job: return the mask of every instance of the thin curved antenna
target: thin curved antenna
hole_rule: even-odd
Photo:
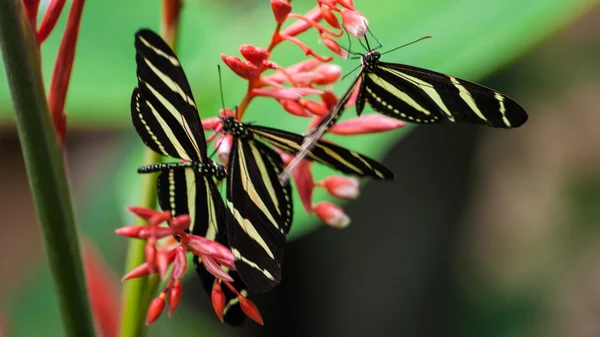
[[[363,44],[362,39],[358,39],[359,42],[362,47],[366,50],[367,50],[367,52],[369,51],[368,47]]]
[[[370,51],[372,50],[370,47],[368,40],[367,35],[364,35],[365,42],[367,47],[367,50]]]
[[[372,50],[376,50],[382,47],[383,46],[382,44],[372,32],[366,22],[365,23],[365,24],[367,28],[368,33],[375,39],[378,44],[378,46],[373,48]]]
[[[358,69],[358,68],[362,67],[362,65],[358,65],[360,66],[357,66],[349,72],[344,75],[341,79],[342,82],[347,76],[348,76]]]
[[[217,65],[218,69],[218,74],[220,91],[220,95],[222,106],[223,111],[225,110],[224,95],[223,91],[222,78],[220,64]]]
[[[358,57],[362,57],[363,54],[356,52],[352,52],[350,49],[343,46],[336,41],[334,40],[332,40],[333,42],[345,51],[350,55],[357,55]],[[355,59],[354,57],[352,58],[348,58],[351,59]]]
[[[383,53],[380,54],[382,55],[387,54],[396,50],[407,46],[421,41],[427,39],[432,38],[432,36],[426,36],[424,37],[423,37],[413,41],[400,46],[392,49]]]

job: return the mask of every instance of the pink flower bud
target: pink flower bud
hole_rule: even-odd
[[[338,100],[337,96],[332,91],[328,90],[321,95],[321,99],[329,111],[330,110],[337,104]]]
[[[327,36],[323,35],[322,38],[326,47],[330,50],[343,58],[347,58],[348,55],[346,51],[342,49],[340,45],[335,41]]]
[[[175,250],[175,258],[173,264],[172,277],[175,279],[181,279],[185,273],[187,269],[187,260],[185,251],[183,247],[182,246],[178,246]]]
[[[159,249],[156,255],[156,265],[161,279],[165,279],[165,278],[167,274],[170,263],[169,258],[169,252],[168,252],[163,249]]]
[[[235,73],[239,76],[243,78],[249,80],[255,80],[260,73],[260,69],[252,63],[248,61],[244,62],[238,58],[233,56],[229,56],[222,54],[221,58],[226,65]]]
[[[337,3],[344,7],[348,9],[353,10],[355,9],[353,2],[353,0],[337,0]]]
[[[189,215],[185,214],[177,216],[169,222],[169,227],[175,231],[184,231],[189,228],[189,227],[191,223],[191,219]]]
[[[127,227],[122,227],[115,230],[115,233],[122,236],[132,238],[140,238],[140,232],[145,229],[146,229],[147,226],[125,226]]]
[[[282,24],[286,19],[288,14],[292,11],[292,7],[287,1],[281,0],[271,0],[271,5],[275,20],[278,24]]]
[[[230,249],[219,243],[215,241],[210,240],[200,236],[189,234],[191,235],[187,235],[189,248],[193,250],[196,255],[207,255],[214,258],[218,258],[219,260],[226,261],[228,265],[232,265],[235,259]]]
[[[315,101],[309,100],[307,100],[303,102],[304,107],[314,115],[323,116],[327,114],[328,114],[329,110],[323,103],[320,103]]]
[[[219,160],[223,165],[227,165],[229,161],[229,157],[233,143],[233,136],[231,135],[225,135],[225,136],[218,138],[215,142],[215,146],[217,150],[217,156]]]
[[[330,25],[335,28],[340,29],[341,27],[338,19],[335,15],[331,10],[329,6],[325,5],[321,5],[320,8],[323,19]]]
[[[314,186],[314,180],[310,166],[311,162],[306,160],[302,160],[294,169],[291,173],[295,183],[299,196],[304,207],[309,216],[312,212],[311,208]],[[294,159],[294,156],[286,153],[282,153],[281,156],[283,161],[286,166]]]
[[[138,216],[146,220],[148,220],[158,213],[160,213],[161,212],[153,209],[142,207],[132,206],[130,206],[126,209]]]
[[[162,222],[167,221],[171,219],[171,215],[170,211],[162,211],[164,212],[159,212],[155,214],[149,219],[148,223],[150,227],[155,227],[162,223]]]
[[[365,134],[383,132],[402,127],[406,124],[401,121],[379,114],[370,114],[368,115],[364,115],[360,117],[356,117],[336,123],[330,130],[331,133],[343,135],[350,135]]]
[[[318,217],[324,222],[330,226],[336,228],[344,228],[348,226],[351,221],[349,217],[343,212],[342,208],[336,205],[329,202],[324,201],[313,205],[313,210]]]
[[[142,277],[149,275],[153,273],[148,262],[144,262],[144,263],[134,269],[125,275],[122,279],[122,281],[123,281],[135,278]]]
[[[240,52],[244,58],[256,66],[260,68],[263,64],[263,62],[269,59],[270,53],[266,49],[258,47],[253,46],[248,44],[245,44],[240,47]]]
[[[224,322],[224,308],[226,303],[226,299],[224,294],[219,283],[215,280],[211,294],[211,299],[213,306],[214,310],[221,322]]]
[[[349,34],[359,39],[363,37],[368,31],[368,21],[363,15],[356,11],[352,10],[343,10],[342,13],[342,22],[345,28]]]
[[[159,318],[163,311],[165,307],[165,302],[166,294],[162,291],[159,296],[152,301],[148,310],[147,316],[146,319],[146,325],[150,325],[151,324]]]
[[[238,298],[240,305],[240,306],[245,314],[254,321],[261,325],[264,325],[263,319],[259,311],[252,301],[251,301],[244,297],[240,295]]]
[[[218,117],[209,117],[211,118],[206,118],[202,119],[202,125],[204,130],[215,130],[216,128],[222,124],[221,119]]]
[[[176,309],[180,301],[182,294],[182,288],[181,283],[179,279],[176,279],[169,293],[169,308],[168,315],[170,318]]]
[[[337,198],[342,199],[356,199],[359,195],[359,182],[356,178],[334,175],[332,175],[321,181],[317,183],[317,186],[323,187],[329,194]]]
[[[200,255],[200,257],[206,270],[217,278],[231,282],[233,282],[233,281],[232,277],[219,266],[215,261],[215,260],[208,256],[204,255]]]
[[[144,239],[148,239],[152,238],[157,239],[161,239],[175,234],[175,232],[172,228],[168,227],[150,226],[143,226],[144,228],[139,233],[139,238]]]
[[[290,100],[279,100],[279,102],[283,107],[285,110],[291,114],[302,117],[310,117],[311,115],[309,112],[305,110],[303,106],[298,103],[298,102]]]
[[[323,94],[321,90],[311,88],[293,87],[289,88],[285,87],[281,87],[283,88],[269,89],[258,88],[252,90],[252,94],[258,96],[262,96],[271,97],[280,100],[280,99],[287,100],[298,100],[304,96],[311,95],[318,95]]]
[[[313,71],[320,74],[324,76],[322,76],[313,82],[318,85],[325,85],[333,83],[339,80],[341,76],[342,70],[340,66],[335,64],[322,64]]]
[[[304,20],[297,20],[281,32],[280,35],[283,35],[292,37],[297,35],[311,28],[311,24]],[[304,15],[310,21],[314,21],[318,22],[322,19],[320,7],[316,6]]]

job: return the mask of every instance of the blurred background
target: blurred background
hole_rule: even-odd
[[[600,337],[600,131],[600,8],[592,0],[544,0],[488,2],[465,0],[442,3],[435,1],[356,1],[357,9],[365,14],[386,50],[428,34],[435,38],[386,55],[384,61],[410,64],[444,72],[490,86],[518,101],[529,113],[529,121],[521,128],[507,131],[469,125],[408,127],[382,135],[332,139],[380,158],[398,177],[393,182],[365,182],[360,198],[344,206],[353,223],[343,231],[325,227],[297,207],[293,236],[286,253],[283,283],[271,293],[253,298],[264,316],[265,328],[249,322],[237,330],[219,323],[196,277],[186,279],[183,305],[170,320],[165,316],[149,328],[149,336],[361,336]],[[67,108],[69,117],[68,164],[77,218],[85,239],[112,274],[113,289],[106,289],[108,299],[118,299],[127,241],[113,234],[114,229],[133,222],[123,207],[135,204],[139,188],[135,170],[141,161],[143,146],[130,124],[129,96],[136,83],[132,34],[141,27],[159,28],[160,2],[106,0],[86,2]],[[4,70],[0,74],[0,269],[0,325],[7,336],[61,336],[59,317],[11,111]],[[216,114],[219,107],[216,67],[221,53],[238,56],[238,46],[244,43],[267,46],[273,27],[268,1],[229,1],[199,0],[185,2],[179,51],[203,117]],[[253,101],[246,118],[263,124],[302,131],[303,127],[267,98]],[[243,95],[245,83],[226,69],[223,75],[226,105],[235,106]],[[64,23],[64,19],[42,49],[45,77],[49,79]],[[295,46],[281,45],[271,59],[286,67],[304,58]],[[321,53],[326,53],[312,30],[300,38]],[[312,1],[294,1],[294,12],[303,13],[316,4]],[[334,61],[348,71],[359,63],[338,59]],[[118,302],[107,301],[106,311],[118,311]],[[318,179],[331,172],[321,168],[314,170]],[[335,92],[342,93],[347,85],[338,83]]]

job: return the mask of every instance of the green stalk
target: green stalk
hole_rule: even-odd
[[[138,337],[143,336],[145,319],[148,306],[144,300],[146,292],[147,278],[143,277],[124,281],[123,284],[123,296],[120,337]],[[150,208],[156,208],[156,174],[145,174],[141,176],[141,186],[139,206]],[[145,262],[144,250],[145,246],[145,241],[139,240],[129,240],[129,244],[126,265],[126,272],[128,272]],[[143,161],[143,165],[157,163],[163,160],[161,156],[148,148],[146,148]],[[140,220],[139,225],[146,225],[145,221]]]
[[[82,337],[95,335],[85,282],[79,244],[61,150],[51,120],[44,90],[35,34],[26,16],[20,0],[0,0],[0,44],[15,114],[17,127],[29,180],[46,251],[54,281],[64,328],[65,336]]]
[[[121,330],[120,337],[140,337],[144,335],[144,326],[147,310],[160,284],[160,279],[156,274],[148,278],[138,278],[124,282],[123,289],[123,296]],[[156,208],[156,182],[157,174],[145,174],[141,176],[142,182],[142,187],[140,193],[140,202],[139,206],[150,208]],[[145,262],[144,250],[145,246],[145,242],[138,240],[130,240],[126,265],[126,271],[130,271],[141,264]],[[168,43],[175,52],[175,50],[178,29],[180,4],[177,4],[177,12],[169,12],[174,15],[163,22],[162,33]],[[163,157],[146,147],[143,163],[145,165],[161,162]],[[166,0],[163,4],[163,11],[166,11],[166,6],[173,5],[171,0]],[[145,225],[144,220],[138,225]]]

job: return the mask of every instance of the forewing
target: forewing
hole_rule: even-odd
[[[136,129],[146,144],[156,151],[173,157],[196,161],[206,161],[207,154],[205,137],[196,106],[190,87],[178,59],[168,45],[156,34],[149,30],[140,30],[135,37],[138,88],[132,99],[132,117]],[[145,102],[144,108],[133,110],[135,95],[142,97],[136,100]],[[157,140],[161,143],[172,143],[168,152],[167,147],[156,144]],[[160,136],[156,137],[148,137],[148,132]]]
[[[279,183],[278,175],[282,170],[282,164],[280,156],[270,148],[251,138],[235,138],[232,148],[228,170],[227,187],[227,229],[230,247],[236,258],[236,268],[242,279],[251,291],[258,292],[265,292],[276,286],[281,281],[281,266],[285,242],[285,235],[290,229],[292,217],[292,206],[290,185],[284,187]]]
[[[318,140],[312,149],[307,151],[306,159],[313,160],[328,166],[345,174],[357,175],[363,177],[367,176],[377,179],[393,179],[394,175],[390,170],[378,162],[368,157],[356,152],[323,140]],[[248,127],[252,132],[263,140],[280,149],[291,154],[296,155],[302,148],[304,137],[300,135],[277,129],[253,125]]]
[[[366,71],[361,89],[364,93],[367,101],[375,110],[393,117],[415,123],[438,123],[446,120],[452,122],[467,122],[477,124],[486,124],[493,127],[502,128],[512,128],[520,126],[527,121],[527,114],[524,109],[511,99],[491,89],[465,80],[428,70],[410,66],[383,62],[379,62],[374,71]]]

